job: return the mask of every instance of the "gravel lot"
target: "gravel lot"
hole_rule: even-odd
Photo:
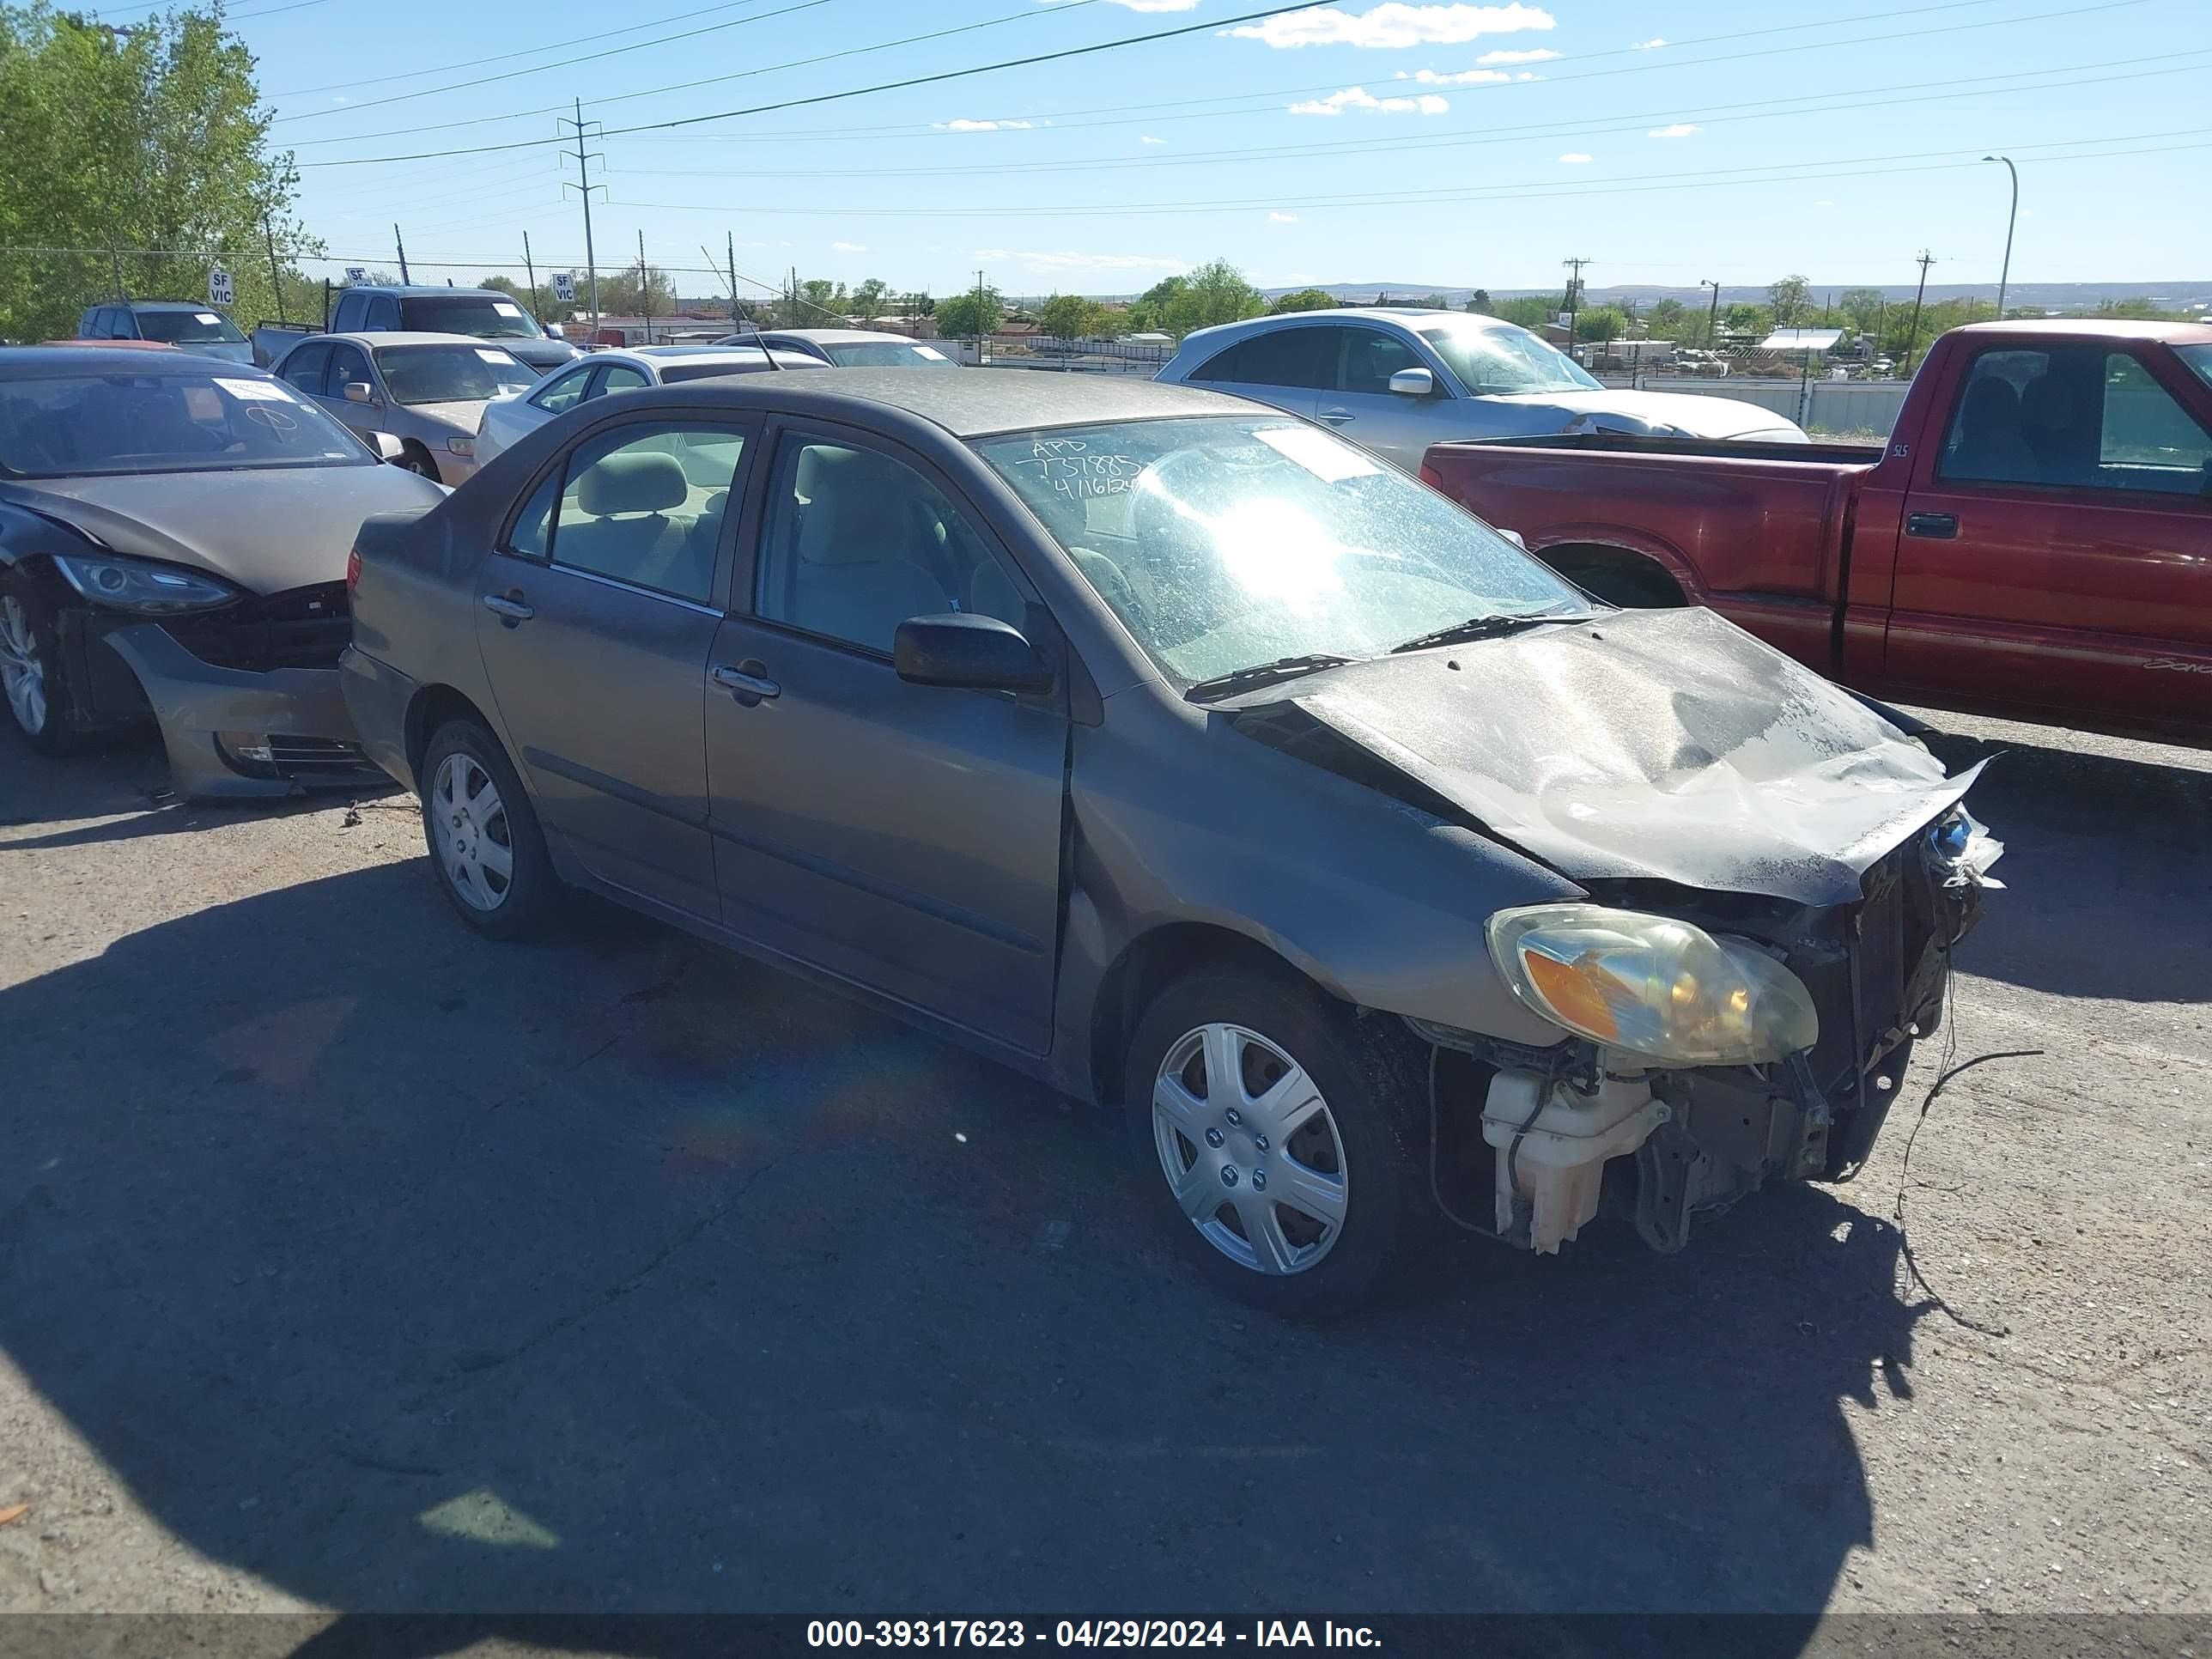
[[[46,763],[0,737],[0,1611],[778,1610],[829,1615],[1692,1609],[1789,1613],[2212,1611],[2212,756],[1944,717],[1952,759],[2008,746],[1972,802],[2011,850],[1956,991],[1957,1052],[2041,1048],[1960,1076],[1927,1119],[1894,1222],[1907,1131],[1935,1061],[1923,1057],[1870,1170],[1854,1186],[1762,1193],[1665,1260],[1614,1233],[1540,1261],[1470,1239],[1403,1306],[1325,1332],[1285,1328],[1208,1297],[1155,1246],[1115,1126],[944,1045],[656,927],[586,902],[553,943],[504,948],[477,941],[445,913],[405,798],[269,811],[153,805],[157,749]]]

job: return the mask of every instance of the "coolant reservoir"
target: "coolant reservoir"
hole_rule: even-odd
[[[1596,1094],[1588,1096],[1527,1071],[1500,1071],[1492,1080],[1482,1116],[1484,1138],[1497,1151],[1496,1225],[1501,1235],[1513,1231],[1516,1196],[1530,1201],[1530,1244],[1536,1253],[1554,1253],[1596,1213],[1605,1161],[1634,1152],[1669,1114],[1666,1103],[1652,1097],[1647,1080],[1605,1077]]]

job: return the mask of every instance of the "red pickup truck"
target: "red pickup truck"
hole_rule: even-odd
[[[1955,709],[2198,744],[2212,743],[2212,325],[2057,320],[1972,325],[1941,336],[1917,371],[1887,446],[1723,444],[1606,434],[1439,445],[1427,451],[1421,476],[1601,597],[1625,605],[1708,605],[1796,659],[1867,695]]]

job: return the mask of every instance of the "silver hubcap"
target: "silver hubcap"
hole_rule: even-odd
[[[1240,1266],[1268,1275],[1307,1271],[1326,1256],[1340,1234],[1348,1201],[1343,1144],[1327,1103],[1315,1084],[1285,1051],[1258,1033],[1230,1024],[1208,1024],[1188,1032],[1170,1048],[1159,1068],[1153,1095],[1153,1127],[1161,1166],[1179,1206],[1205,1239]]]
[[[467,754],[447,755],[436,771],[428,806],[436,848],[453,890],[472,908],[487,912],[498,908],[510,891],[514,865],[512,836],[507,810],[489,775]]]
[[[28,612],[16,596],[10,595],[0,599],[0,682],[14,718],[27,732],[35,734],[44,731],[47,716],[45,666],[39,653]]]

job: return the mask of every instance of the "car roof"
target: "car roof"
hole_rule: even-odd
[[[1460,326],[1473,328],[1519,328],[1504,319],[1485,314],[1425,307],[1363,307],[1331,308],[1326,311],[1274,313],[1218,325],[1190,332],[1182,342],[1186,347],[1194,340],[1226,339],[1238,333],[1314,322],[1382,321],[1407,325],[1413,319],[1446,319]]]
[[[235,363],[180,351],[167,344],[150,345],[147,343],[85,341],[0,349],[0,379],[39,377],[92,368],[94,363],[87,353],[98,353],[97,372],[110,373],[120,371],[270,378],[264,369],[247,363]]]
[[[302,340],[343,341],[373,350],[384,347],[438,344],[506,349],[500,341],[447,331],[355,331],[305,336]]]
[[[897,368],[825,368],[798,376],[750,376],[723,380],[702,380],[623,396],[749,410],[769,403],[794,412],[867,424],[885,406],[921,420],[963,440],[1013,431],[1188,416],[1272,414],[1266,407],[1219,393],[1121,374],[1068,374],[1025,369],[988,368],[961,374],[924,374]]]
[[[197,313],[217,309],[204,301],[173,300],[118,300],[99,302],[99,306],[85,307],[89,310],[104,307],[118,307],[134,311],[171,311]]]
[[[2060,333],[2093,337],[2159,342],[2179,345],[2212,343],[2212,323],[2121,319],[2078,319],[2055,318],[2044,319],[2018,319],[1966,325],[1952,332],[1982,337],[1997,337]]]
[[[425,284],[350,284],[340,291],[345,293],[372,293],[408,297],[422,297],[441,295],[459,295],[488,296],[512,300],[512,296],[496,289]]]
[[[907,335],[886,331],[828,328],[778,328],[757,331],[775,337],[798,339],[824,345],[834,344],[892,342],[902,343],[923,343]]]
[[[598,355],[620,355],[653,359],[695,360],[702,357],[728,356],[733,351],[758,353],[761,347],[726,345],[712,343],[677,343],[623,348],[620,351]]]
[[[801,352],[786,349],[773,350],[753,345],[613,348],[592,352],[578,360],[589,362],[628,362],[642,368],[659,364],[694,366],[720,362],[733,366],[761,364],[764,360],[786,367],[820,368],[820,361]]]

